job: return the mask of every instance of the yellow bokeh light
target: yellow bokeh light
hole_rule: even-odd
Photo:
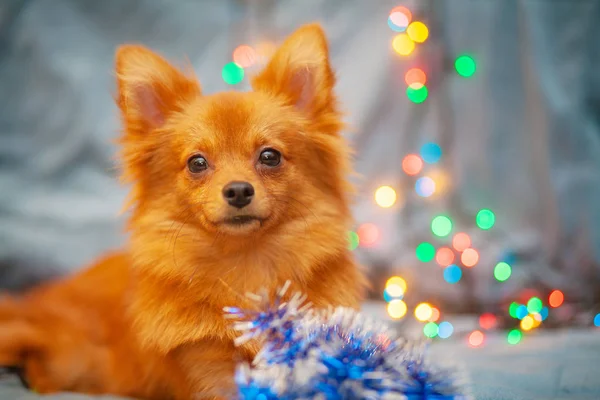
[[[378,205],[383,208],[388,208],[394,205],[397,199],[397,195],[395,190],[389,186],[380,186],[375,192],[375,200]]]
[[[406,31],[411,40],[418,43],[422,43],[428,38],[429,32],[427,26],[423,23],[419,21],[413,21],[408,27]]]
[[[534,319],[529,315],[527,315],[521,320],[520,325],[521,329],[525,331],[529,331],[529,330],[533,329],[534,325]]]
[[[387,311],[390,317],[397,319],[403,318],[406,315],[407,311],[407,306],[405,302],[401,300],[392,300],[388,303],[387,307]]]
[[[444,171],[440,169],[433,169],[428,172],[428,176],[435,182],[436,191],[436,195],[444,194],[449,189],[450,185],[450,180],[448,174]]]
[[[405,56],[410,55],[413,51],[415,47],[414,41],[405,33],[402,33],[395,36],[392,42],[392,46],[395,51],[399,54]]]
[[[407,288],[407,284],[405,280],[402,278],[398,276],[393,276],[388,279],[386,283],[386,287],[389,286],[396,285],[394,286],[398,286],[403,290],[401,291],[406,292]]]
[[[394,297],[402,297],[404,294],[404,290],[400,286],[395,284],[391,284],[386,286],[385,290],[388,294],[389,296]]]
[[[422,322],[427,321],[432,317],[433,313],[432,307],[429,304],[425,303],[420,303],[415,309],[414,314],[417,320],[422,321]]]

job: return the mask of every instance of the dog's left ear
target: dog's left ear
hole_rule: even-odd
[[[257,75],[252,81],[253,90],[269,92],[279,96],[283,96],[288,104],[293,105],[315,117],[323,113],[334,111],[335,105],[335,98],[333,91],[335,77],[330,65],[327,41],[322,28],[317,24],[310,24],[302,27],[290,35],[278,49],[262,72]]]

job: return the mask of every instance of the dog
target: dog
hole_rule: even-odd
[[[169,63],[163,57],[140,45],[122,45],[116,52],[117,101],[123,128],[119,141],[123,182],[132,188],[127,202],[129,239],[127,245],[74,274],[42,285],[16,297],[5,297],[0,303],[0,364],[21,367],[24,380],[39,393],[62,391],[112,394],[151,399],[234,398],[233,374],[237,362],[252,360],[260,344],[251,342],[237,349],[232,342],[238,335],[223,316],[223,306],[246,306],[243,294],[266,288],[272,294],[288,280],[317,307],[342,306],[358,308],[369,283],[348,248],[347,233],[351,225],[350,149],[340,133],[344,126],[334,90],[335,77],[330,64],[326,38],[319,24],[309,24],[298,29],[281,44],[265,67],[252,80],[252,91],[204,95],[194,75]]]

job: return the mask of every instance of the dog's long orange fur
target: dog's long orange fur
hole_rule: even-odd
[[[251,359],[257,350],[254,342],[236,350],[231,340],[237,335],[223,317],[223,306],[246,305],[243,294],[269,288],[273,291],[287,280],[293,281],[293,290],[303,291],[316,306],[340,305],[358,307],[366,282],[347,249],[346,233],[350,222],[348,149],[340,134],[342,125],[334,92],[334,75],[330,67],[326,40],[319,26],[309,25],[300,28],[284,42],[267,65],[252,81],[253,91],[203,95],[195,77],[182,73],[158,55],[140,46],[127,45],[118,49],[116,56],[118,103],[122,115],[123,133],[120,141],[124,180],[132,186],[128,227],[130,239],[124,251],[108,255],[77,274],[39,287],[19,297],[5,297],[0,303],[0,364],[22,366],[30,386],[43,393],[67,390],[90,393],[108,393],[152,399],[231,398],[234,363]],[[223,187],[233,181],[249,182],[255,189],[251,204],[238,210],[223,199]],[[260,163],[261,152],[268,148],[281,153],[280,165],[268,166]],[[207,170],[192,172],[188,167],[189,158],[200,155],[207,161]],[[230,218],[242,215],[253,217],[245,223],[231,223]]]

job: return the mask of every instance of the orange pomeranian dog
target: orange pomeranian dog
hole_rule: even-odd
[[[132,185],[129,243],[123,251],[107,255],[87,269],[58,281],[47,283],[19,297],[5,297],[0,303],[0,365],[21,367],[24,380],[38,392],[74,391],[88,393],[106,393],[150,399],[217,399],[234,397],[233,371],[237,362],[251,360],[257,350],[256,342],[236,349],[232,340],[237,336],[222,314],[225,306],[245,306],[242,294],[268,288],[273,292],[290,279],[294,290],[304,292],[315,306],[358,306],[367,283],[348,250],[347,233],[351,220],[348,199],[350,195],[348,149],[340,134],[342,123],[333,91],[334,76],[330,67],[326,40],[319,25],[307,25],[289,36],[266,66],[252,81],[253,91],[202,95],[198,82],[149,50],[139,46],[122,46],[115,54],[119,104],[124,130],[120,141],[124,180]]]

